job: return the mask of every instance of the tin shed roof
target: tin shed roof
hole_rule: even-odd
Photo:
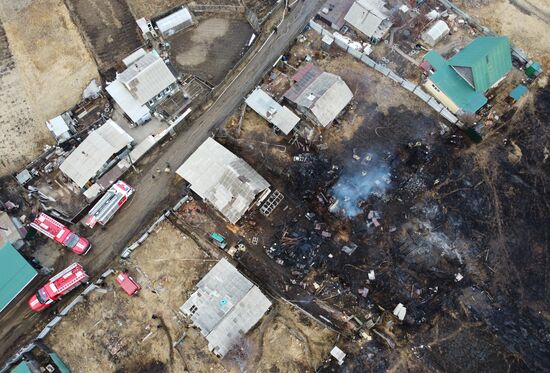
[[[318,67],[308,64],[297,72],[293,78],[297,82],[285,93],[285,97],[299,106],[309,109],[315,116],[321,126],[325,127],[329,125],[349,103],[353,97],[352,92],[340,76],[333,74],[321,71]]]
[[[225,259],[221,259],[197,284],[197,289],[180,309],[185,315],[190,316],[194,324],[198,327],[209,342],[209,349],[219,355],[224,356],[261,318],[271,305],[269,299],[263,295],[259,288],[254,285],[232,265]]]
[[[294,114],[291,110],[284,106],[282,106],[258,86],[246,99],[246,104],[250,107],[270,123],[271,123],[281,130],[286,135],[288,135],[301,119]]]
[[[117,76],[117,80],[121,82],[140,105],[143,105],[172,84],[176,82],[176,78],[156,51],[151,51],[134,62],[125,70]]]
[[[191,189],[201,197],[209,202],[232,223],[236,223],[248,209],[257,195],[269,187],[269,183],[249,165],[213,139],[209,137],[175,172],[191,184]]]
[[[113,120],[109,119],[106,123],[96,130],[91,132],[86,138],[67,158],[60,166],[61,171],[70,178],[80,187],[84,187],[91,178],[95,177],[97,173],[113,155],[117,153],[125,147],[133,142],[133,138],[127,133]]]

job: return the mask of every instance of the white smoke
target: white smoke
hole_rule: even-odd
[[[391,174],[388,166],[377,166],[375,167],[366,167],[360,170],[355,167],[345,172],[331,189],[332,196],[338,201],[336,211],[341,213],[350,218],[355,217],[364,212],[359,206],[360,201],[365,201],[372,195],[383,195],[390,186],[390,178]]]

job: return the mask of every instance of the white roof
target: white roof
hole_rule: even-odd
[[[169,36],[175,33],[180,27],[180,26],[184,27],[192,25],[192,17],[190,12],[187,7],[181,7],[183,8],[155,22],[160,32],[165,36]]]
[[[353,98],[353,94],[341,77],[331,73],[323,72],[312,80],[307,80],[307,84],[291,94],[285,94],[298,105],[309,109],[322,127],[326,127],[334,120]],[[295,85],[302,85],[301,81]]]
[[[146,55],[146,51],[142,48],[139,48],[121,61],[127,66],[127,67],[134,62],[142,57]]]
[[[97,130],[91,132],[86,138],[67,158],[60,166],[61,171],[70,178],[80,187],[84,187],[87,182],[97,174],[97,173],[113,155],[117,153],[133,141],[133,138],[128,134],[116,123],[110,119]]]
[[[117,76],[117,80],[123,84],[129,92],[137,101],[141,105],[146,103],[172,84],[176,82],[176,78],[156,51],[150,51],[142,57],[134,62],[125,70]]]
[[[348,12],[345,17],[345,21],[358,30],[367,36],[370,37],[374,36],[377,30],[383,21],[389,18],[389,14],[384,8],[384,2],[375,0],[356,0]]]
[[[448,34],[450,30],[447,24],[442,20],[438,20],[422,35],[422,39],[432,47],[444,37]]]
[[[269,187],[269,183],[249,165],[213,139],[209,137],[175,172],[191,184],[191,189],[201,197],[209,202],[232,223],[236,223],[248,209],[257,195]]]
[[[143,34],[150,32],[148,25],[148,21],[144,18],[143,17],[141,18],[136,20],[136,23],[140,29]]]
[[[144,105],[140,105],[138,101],[134,98],[122,83],[116,80],[108,85],[107,84],[106,90],[115,101],[134,123],[139,123],[141,119],[143,121],[147,120],[150,116],[150,112],[148,108]]]
[[[300,118],[294,114],[291,110],[286,107],[281,105],[271,98],[268,94],[258,87],[250,94],[246,100],[246,104],[250,107],[270,123],[271,123],[277,127],[287,136],[297,124],[299,122]]]
[[[316,101],[311,110],[324,128],[331,123],[348,104],[353,97],[353,94],[344,81],[338,76],[338,78],[330,88]]]
[[[208,340],[209,349],[219,355],[224,356],[261,318],[271,305],[269,299],[231,264],[226,259],[222,259],[203,277],[197,285],[197,289],[184,304],[180,309],[184,314],[190,317],[194,324]]]
[[[60,115],[46,122],[48,128],[52,133],[57,140],[64,140],[70,138],[69,128],[67,124],[61,115]]]

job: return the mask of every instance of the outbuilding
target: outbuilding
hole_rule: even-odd
[[[284,95],[285,98],[296,105],[297,110],[303,113],[312,121],[319,126],[324,128],[330,125],[350,102],[354,95],[340,76],[322,71],[320,68],[310,63],[298,70],[296,74],[292,77],[294,84]]]
[[[422,35],[422,40],[431,47],[433,47],[447,35],[449,34],[450,30],[447,24],[442,20],[438,20],[425,32]]]
[[[133,138],[127,133],[113,120],[110,119],[99,128],[91,132],[84,140],[65,160],[60,166],[60,170],[76,184],[79,188],[84,188],[90,180],[101,175],[104,172],[108,170],[108,162],[117,154],[127,147],[133,142]]]
[[[159,31],[164,37],[168,37],[173,35],[178,32],[190,27],[194,24],[193,16],[188,8],[183,5],[180,9],[166,16],[155,21],[155,23]]]

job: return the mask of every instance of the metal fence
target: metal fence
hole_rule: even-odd
[[[433,109],[451,123],[455,124],[460,127],[462,126],[457,117],[448,110],[434,98],[423,90],[420,86],[403,78],[383,64],[377,62],[367,55],[356,49],[349,43],[347,39],[337,32],[333,33],[327,30],[313,20],[311,20],[308,25],[322,36],[328,35],[332,37],[336,45],[354,57],[380,73],[387,77],[418,97],[429,105]]]

